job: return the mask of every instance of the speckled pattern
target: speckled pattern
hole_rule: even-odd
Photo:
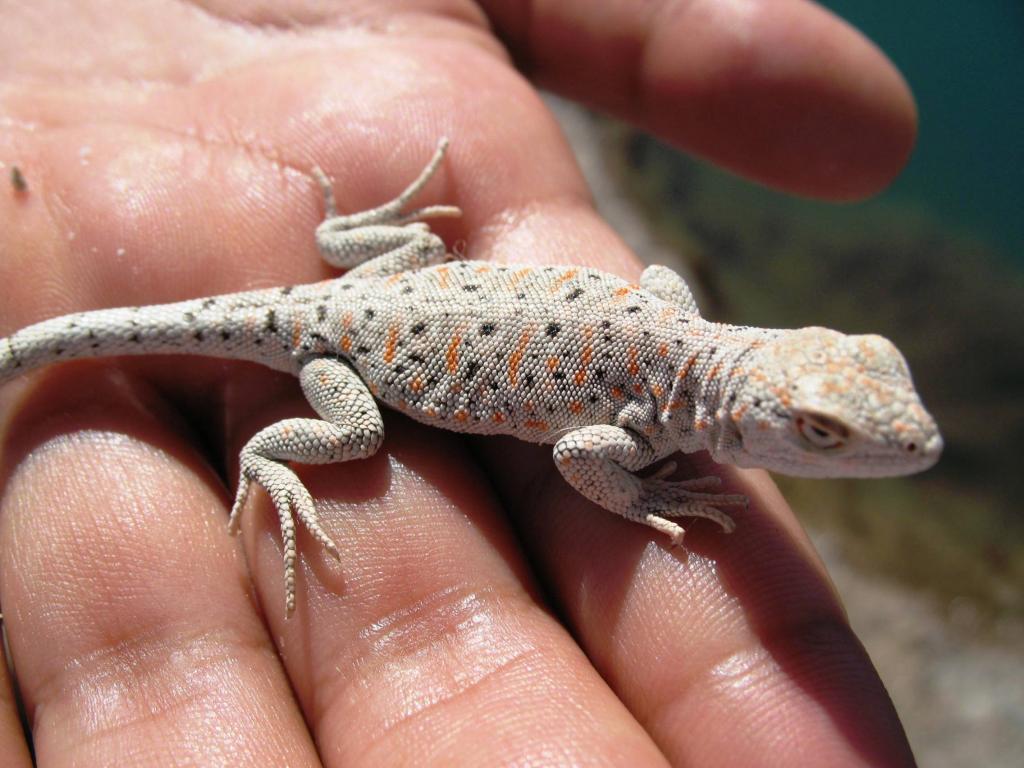
[[[745,504],[745,497],[711,492],[718,477],[670,482],[671,462],[644,479],[633,474],[676,451],[709,450],[717,461],[812,476],[872,476],[910,473],[932,466],[943,447],[937,428],[919,400],[903,357],[889,341],[877,336],[849,336],[823,328],[772,330],[716,324],[702,319],[686,282],[665,267],[648,267],[637,284],[591,269],[565,266],[523,267],[447,259],[444,243],[419,219],[459,214],[458,208],[437,206],[401,212],[441,165],[447,143],[442,142],[427,168],[397,199],[367,212],[338,216],[328,181],[317,169],[327,214],[315,237],[326,261],[349,270],[344,277],[315,284],[246,292],[164,305],[83,312],[42,322],[0,340],[0,382],[46,364],[84,356],[191,354],[250,360],[295,374],[319,418],[289,419],[260,430],[242,449],[240,486],[230,517],[234,528],[253,480],[268,492],[280,516],[284,544],[287,612],[294,610],[295,515],[333,555],[338,550],[318,524],[313,500],[286,462],[327,463],[371,456],[382,444],[383,430],[377,399],[421,422],[461,432],[511,435],[530,442],[553,443],[555,464],[572,487],[606,509],[655,528],[680,544],[684,531],[672,518],[703,515],[731,531],[733,522],[720,508]]]

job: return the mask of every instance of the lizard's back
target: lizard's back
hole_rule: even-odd
[[[307,332],[331,339],[381,400],[420,420],[464,432],[513,434],[540,442],[554,441],[558,431],[584,424],[611,423],[631,401],[654,402],[674,377],[672,344],[683,341],[689,321],[678,309],[618,277],[586,268],[500,266],[474,262],[453,262],[391,276],[339,281],[333,295],[338,316]]]

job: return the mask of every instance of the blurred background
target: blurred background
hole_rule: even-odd
[[[852,619],[898,708],[920,764],[930,766],[1024,766],[1024,355],[1024,4],[1019,0],[987,0],[939,7],[927,0],[880,3],[863,0],[827,0],[823,3],[873,39],[901,69],[916,95],[920,112],[920,139],[908,168],[886,193],[864,203],[836,205],[792,199],[729,176],[622,125],[553,99],[549,101],[569,135],[602,213],[646,262],[672,265],[692,282],[705,315],[715,320],[772,327],[823,325],[854,333],[876,332],[891,338],[907,357],[922,396],[943,430],[947,448],[938,467],[920,476],[888,480],[820,481],[777,478],[829,567]]]

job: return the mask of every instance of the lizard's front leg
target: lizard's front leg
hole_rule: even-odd
[[[384,433],[382,417],[373,397],[357,374],[344,362],[329,358],[319,358],[306,363],[300,371],[300,382],[305,396],[321,419],[299,418],[287,419],[266,427],[251,438],[241,451],[239,486],[229,520],[229,529],[235,531],[251,482],[255,481],[268,493],[279,516],[284,554],[286,616],[293,612],[295,604],[295,570],[296,548],[293,513],[334,558],[340,557],[337,547],[320,525],[312,498],[300,479],[285,462],[294,461],[310,464],[323,464],[366,458],[373,455],[382,444]]]
[[[745,506],[748,500],[742,495],[706,493],[699,490],[715,483],[713,478],[700,478],[688,481],[667,481],[661,478],[675,468],[671,463],[649,478],[639,478],[632,473],[650,464],[655,458],[654,450],[640,435],[626,428],[609,425],[595,425],[576,429],[560,439],[554,447],[554,460],[563,477],[580,493],[599,505],[628,519],[641,522],[670,536],[674,545],[681,544],[685,530],[667,518],[686,516],[706,517],[719,523],[726,532],[733,531],[734,523],[718,506]]]

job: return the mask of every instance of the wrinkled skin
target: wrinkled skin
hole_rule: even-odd
[[[726,487],[754,501],[729,537],[709,523],[692,523],[688,559],[649,531],[594,508],[559,480],[546,449],[500,439],[466,440],[388,414],[386,447],[366,463],[300,469],[343,556],[336,564],[300,535],[299,610],[284,621],[277,524],[263,494],[248,507],[239,539],[224,531],[238,448],[257,428],[285,416],[308,413],[294,380],[249,365],[165,359],[64,365],[5,387],[0,546],[0,600],[36,757],[41,765],[129,765],[165,761],[274,765],[516,764],[719,765],[908,765],[912,759],[897,717],[803,532],[765,474],[726,470]],[[0,161],[19,165],[28,189],[0,191],[0,336],[41,318],[93,307],[148,303],[325,277],[312,237],[323,203],[308,173],[318,163],[336,180],[340,209],[356,211],[385,200],[413,177],[441,134],[452,138],[452,156],[422,201],[461,205],[466,217],[442,231],[451,242],[464,237],[468,257],[519,262],[582,262],[635,278],[639,264],[595,213],[567,147],[532,88],[509,64],[513,57],[535,81],[618,114],[740,173],[793,192],[835,199],[859,198],[880,188],[899,170],[913,141],[916,120],[909,93],[886,59],[847,26],[802,0],[622,3],[613,0],[281,3],[40,2],[0,6]],[[8,678],[0,679],[0,753],[9,767],[30,765]],[[710,473],[699,456],[681,461],[680,478]]]

